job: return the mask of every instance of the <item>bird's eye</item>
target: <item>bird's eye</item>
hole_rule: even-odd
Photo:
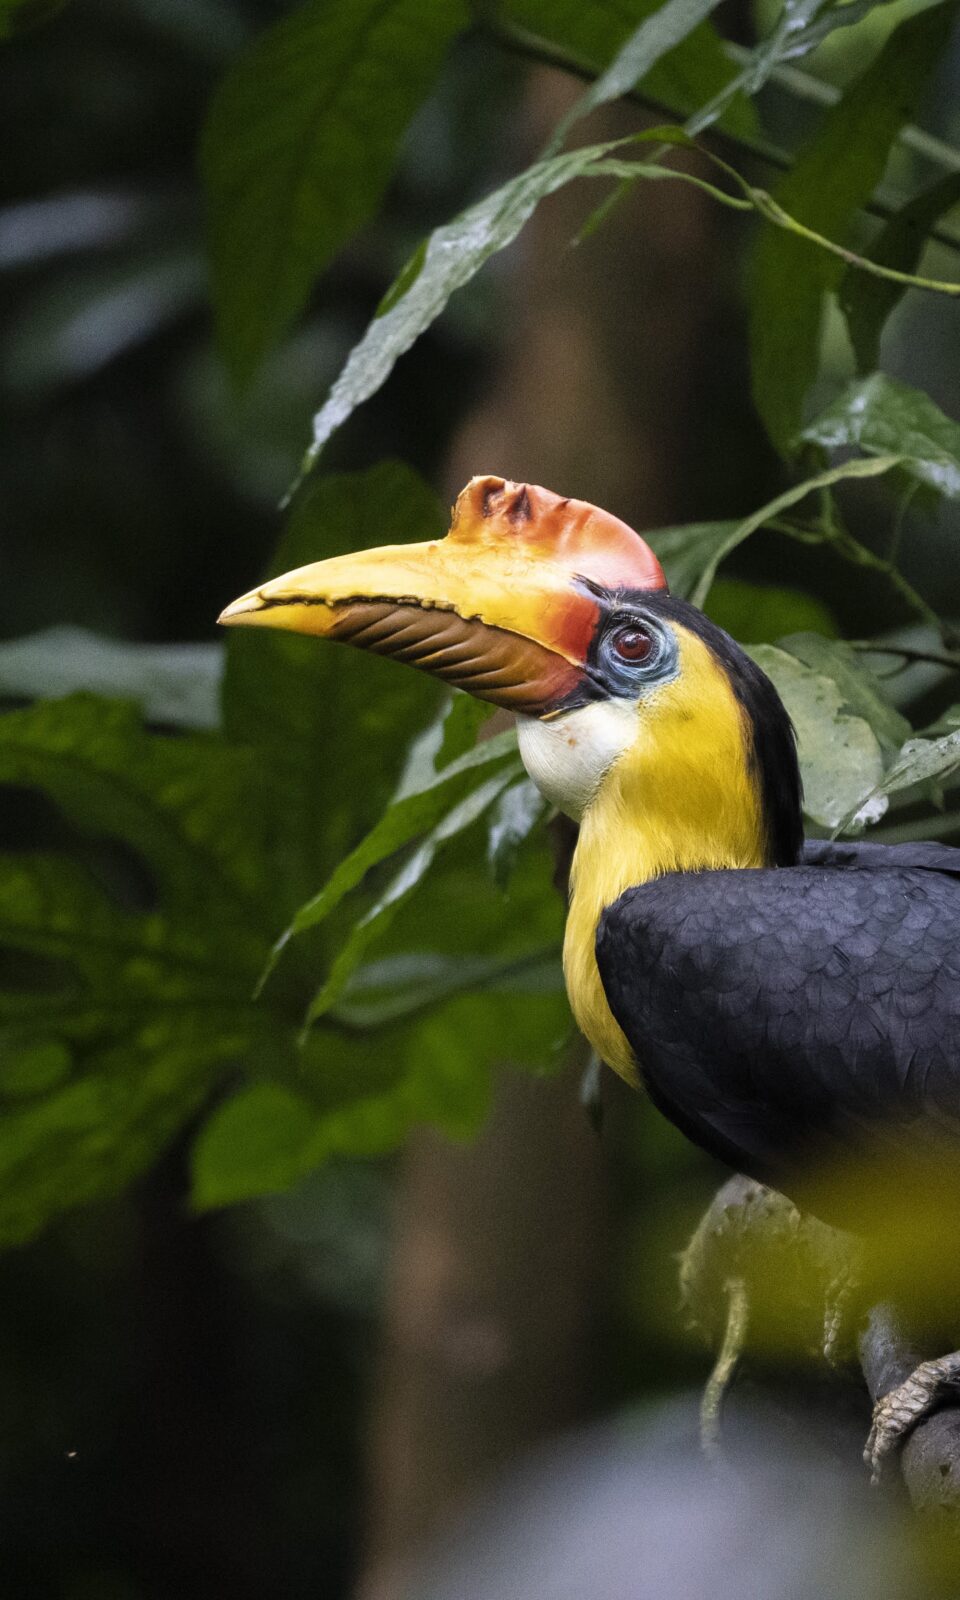
[[[630,625],[617,631],[612,640],[614,650],[622,660],[632,663],[640,663],[648,658],[654,647],[654,642],[650,633],[641,627]]]

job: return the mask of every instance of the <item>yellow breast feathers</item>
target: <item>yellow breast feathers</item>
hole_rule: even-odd
[[[680,644],[680,671],[676,677],[640,700],[635,707],[636,737],[614,760],[584,810],[571,876],[571,898],[564,945],[564,971],[568,995],[577,1023],[599,1056],[630,1083],[638,1082],[634,1056],[606,1001],[596,963],[595,938],[600,914],[627,888],[672,871],[766,865],[767,856],[765,828],[748,718],[719,662],[701,639],[675,624]]]

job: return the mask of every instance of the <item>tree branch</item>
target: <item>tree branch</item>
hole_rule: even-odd
[[[783,1195],[739,1174],[719,1189],[681,1261],[681,1288],[690,1317],[716,1348],[724,1333],[729,1285],[743,1282],[752,1306],[751,1320],[792,1330],[796,1350],[815,1348],[830,1313],[839,1307],[844,1321],[853,1301],[847,1290],[856,1283],[857,1246],[854,1239],[798,1211]],[[898,1456],[903,1482],[916,1509],[960,1513],[960,1404],[943,1407],[918,1423],[905,1442]],[[906,1380],[926,1355],[911,1342],[890,1306],[875,1305],[856,1344],[865,1385],[874,1403]],[[716,1397],[710,1420],[719,1417],[721,1396]],[[748,1337],[736,1354],[750,1353]],[[724,1368],[732,1370],[729,1350]]]
[[[915,1507],[925,1511],[960,1513],[960,1405],[947,1405],[920,1422],[907,1437],[899,1456],[903,1480]],[[859,1340],[859,1351],[863,1374],[874,1403],[907,1379],[923,1359],[923,1354],[911,1343],[893,1309],[887,1305],[878,1305],[871,1310],[866,1328]]]

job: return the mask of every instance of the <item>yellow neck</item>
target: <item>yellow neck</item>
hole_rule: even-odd
[[[768,862],[763,815],[756,779],[749,765],[746,719],[726,676],[700,640],[683,633],[679,676],[638,706],[638,739],[611,767],[583,815],[571,876],[571,898],[564,944],[564,971],[568,995],[577,1023],[599,1056],[628,1081],[637,1083],[637,1065],[632,1051],[608,1007],[595,961],[595,935],[600,915],[625,889],[669,872],[728,867],[759,867]]]

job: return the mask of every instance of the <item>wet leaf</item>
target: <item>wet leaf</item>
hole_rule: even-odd
[[[471,280],[489,258],[511,244],[542,200],[578,177],[603,174],[602,160],[624,142],[616,140],[568,152],[539,161],[449,222],[434,230],[417,256],[419,271],[404,270],[405,292],[396,284],[352,352],[313,423],[313,440],[304,462],[305,472],[315,462],[326,442],[359,405],[378,391],[398,360],[443,311],[451,296]]]
[[[555,146],[559,145],[571,127],[594,109],[620,97],[645,80],[658,62],[683,43],[717,6],[720,0],[664,0],[651,10],[621,44],[613,58],[563,120],[555,137]]]
[[[947,417],[927,394],[878,372],[853,384],[804,430],[803,438],[829,449],[858,448],[870,455],[899,455],[901,469],[948,498],[960,497],[960,425]]]
[[[811,819],[825,829],[834,829],[850,821],[870,796],[877,796],[884,770],[883,753],[875,732],[864,717],[852,714],[845,708],[845,697],[832,678],[805,665],[794,656],[774,646],[759,645],[749,653],[774,682],[796,729],[804,790],[804,810]],[[886,801],[879,797],[865,820],[877,821],[886,809]]]
[[[511,876],[521,846],[534,830],[547,816],[551,808],[531,779],[526,778],[505,789],[496,802],[488,827],[487,858],[495,883],[504,888]]]
[[[599,73],[612,61],[635,27],[657,10],[657,0],[595,0],[587,6],[580,0],[501,0],[496,12],[497,20],[562,48]],[[684,34],[679,43],[656,61],[642,79],[644,90],[682,116],[709,101],[729,82],[734,73],[710,21],[703,21]],[[752,132],[756,122],[751,104],[741,95],[727,109],[722,124],[732,131]]]
[[[780,648],[796,658],[813,671],[830,677],[841,695],[843,710],[867,720],[888,759],[896,756],[910,733],[910,725],[905,717],[891,704],[880,682],[866,666],[862,656],[844,641],[825,638],[813,632],[800,632],[778,640]]]
[[[953,731],[935,739],[918,738],[907,740],[897,759],[871,791],[866,803],[872,808],[882,805],[885,810],[887,796],[952,776],[960,767],[960,731]]]

